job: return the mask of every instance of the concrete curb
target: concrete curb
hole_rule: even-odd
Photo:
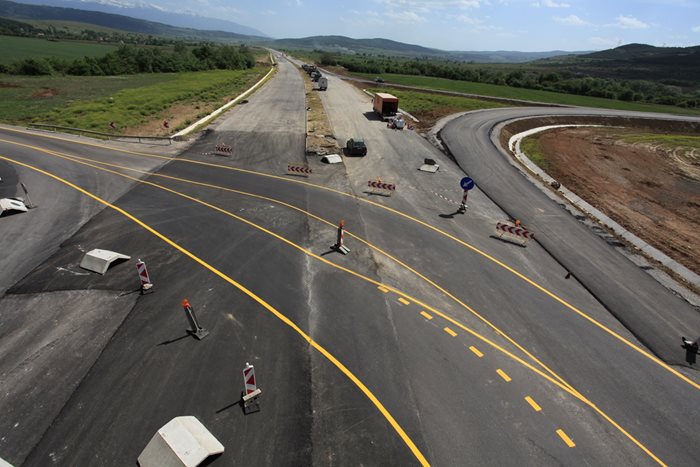
[[[617,235],[623,238],[642,252],[665,266],[696,287],[700,287],[700,276],[652,246],[648,244],[578,196],[565,187],[560,185],[557,191],[570,203],[583,212],[592,217],[598,222],[612,230]],[[521,149],[521,143],[524,138],[538,133],[558,128],[591,127],[598,127],[602,125],[585,125],[564,124],[545,126],[531,129],[512,136],[507,144],[515,156],[531,173],[545,183],[550,184],[556,180],[531,161]]]
[[[275,70],[275,66],[272,66],[269,72],[260,80],[250,88],[238,96],[210,114],[171,136],[172,139],[180,138],[188,134],[200,126],[206,123],[220,114],[253,92],[265,82]]]

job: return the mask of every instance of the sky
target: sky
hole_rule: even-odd
[[[226,19],[258,29],[274,38],[301,37],[316,35],[341,35],[357,38],[379,37],[446,50],[502,50],[535,51],[562,50],[573,51],[606,49],[629,43],[642,43],[659,46],[683,46],[700,45],[700,0],[590,0],[344,0],[150,0],[169,10],[186,9],[195,9],[200,15]]]

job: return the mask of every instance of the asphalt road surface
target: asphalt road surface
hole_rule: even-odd
[[[506,214],[480,190],[470,193],[468,214],[456,214],[462,170],[415,133],[393,131],[370,115],[369,97],[332,76],[323,99],[336,137],[363,136],[370,150],[365,158],[345,158],[341,166],[308,161],[315,173],[307,179],[286,175],[286,163],[304,160],[304,93],[301,72],[282,59],[277,74],[244,105],[238,105],[173,160],[160,148],[129,149],[4,129],[0,131],[0,176],[14,185],[28,179],[37,210],[0,219],[16,232],[54,223],[59,231],[54,242],[26,245],[22,235],[0,237],[2,250],[26,248],[25,253],[2,260],[17,272],[6,275],[7,291],[0,301],[0,351],[7,356],[0,367],[0,457],[18,465],[132,465],[155,431],[176,415],[195,415],[227,449],[210,465],[443,465],[486,464],[510,465],[694,463],[698,453],[698,433],[686,421],[697,415],[698,385],[695,371],[671,368],[656,360],[579,282],[563,279],[561,264],[535,242],[524,248],[491,238],[494,222]],[[93,248],[111,249],[132,256],[100,276],[78,268],[83,252]],[[254,363],[262,393],[259,412],[244,416],[239,405],[244,363]],[[188,297],[209,335],[199,342],[186,334],[181,300]],[[136,257],[147,261],[155,291],[141,297],[134,265]],[[399,184],[391,198],[366,193],[367,181],[377,178]],[[347,257],[332,251],[338,220],[345,219]],[[436,175],[416,171],[425,156],[436,159],[442,166]],[[230,159],[211,154],[218,141],[234,146]],[[105,203],[67,185],[66,181],[100,197]],[[84,203],[83,211],[68,219],[76,203]],[[52,199],[65,210],[43,208]]]

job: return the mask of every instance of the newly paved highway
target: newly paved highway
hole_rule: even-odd
[[[6,356],[0,367],[0,457],[18,465],[131,465],[156,430],[177,415],[196,415],[227,448],[211,465],[414,465],[692,464],[697,458],[699,435],[687,422],[698,414],[698,385],[695,371],[666,366],[651,355],[580,283],[563,279],[563,267],[535,242],[523,248],[491,239],[493,224],[507,215],[479,190],[471,194],[467,215],[454,215],[462,170],[414,133],[392,131],[369,115],[369,97],[333,77],[323,97],[336,137],[365,136],[370,152],[336,167],[309,161],[315,172],[308,180],[285,175],[286,163],[304,161],[304,96],[302,74],[284,59],[275,77],[245,104],[236,107],[175,159],[161,148],[125,148],[10,129],[0,129],[0,169],[6,196],[27,180],[39,209],[0,219],[15,235],[0,237],[1,250],[19,251],[2,262],[6,292],[0,301],[0,351]],[[83,252],[93,248],[112,249],[133,256],[101,277],[77,268]],[[261,412],[245,416],[237,404],[242,388],[241,370],[246,362],[255,364],[262,393]],[[200,342],[188,337],[180,300],[188,297],[210,335]],[[134,263],[135,258],[146,260],[156,292],[140,297]],[[397,181],[399,190],[390,198],[365,194],[367,179]],[[330,251],[339,219],[346,220],[348,257]],[[426,156],[439,160],[441,170],[432,176],[415,170]],[[211,155],[217,141],[233,145],[233,158]],[[32,234],[32,225],[54,233],[53,244],[42,243],[43,231]]]

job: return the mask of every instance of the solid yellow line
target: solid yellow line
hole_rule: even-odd
[[[400,297],[399,296],[398,301],[405,305],[409,305],[410,303],[410,302],[402,297]]]
[[[483,336],[432,307],[392,287],[383,287],[388,290],[410,298],[416,303],[432,311],[444,319],[450,322],[509,357],[568,393],[587,405],[622,433],[654,460],[661,465],[665,465],[659,458],[594,404],[571,387],[544,373],[510,352]],[[240,220],[283,241],[309,255],[333,267],[337,268],[366,281],[375,284],[379,288],[382,284],[372,279],[329,261],[304,249],[290,241],[251,222],[222,209],[197,199],[151,182],[144,181],[130,176],[75,160],[66,156],[56,156],[89,166],[146,184],[156,187],[201,204]],[[483,355],[473,346],[469,348],[482,358]],[[52,153],[51,151],[36,148],[41,151]]]
[[[98,164],[135,172],[182,182],[231,192],[276,203],[298,211],[312,218],[331,226],[335,227],[335,224],[298,207],[276,199],[225,187],[181,178],[122,166],[97,160],[53,151],[33,146],[0,139],[1,141],[34,149],[59,157],[66,158],[81,163],[73,159],[93,162]],[[346,230],[348,237],[352,237],[397,263],[440,291],[470,312],[505,338],[512,344],[562,383],[574,391],[576,390],[560,376],[504,332],[468,305],[433,281],[385,251]],[[119,173],[119,175],[146,183],[141,180]],[[384,287],[378,288],[386,294],[389,290]],[[95,165],[85,164],[94,167]]]
[[[562,429],[557,429],[556,432],[562,440],[566,443],[569,448],[572,448],[576,446],[575,444]]]
[[[480,351],[474,346],[470,346],[469,348],[477,357],[481,358],[485,355]]]
[[[388,293],[389,291],[388,289],[382,286],[378,286],[377,289],[384,293]]]
[[[421,311],[420,314],[428,320],[432,320],[434,318],[430,314],[424,311]]]
[[[284,314],[279,311],[247,288],[186,249],[124,210],[62,178],[38,168],[0,155],[0,159],[34,170],[58,181],[72,188],[118,212],[196,262],[213,273],[240,290],[274,315],[298,334],[314,348],[323,355],[354,383],[377,408],[399,435],[412,452],[421,465],[428,466],[428,462],[415,444],[369,388],[327,350],[315,341]]]
[[[444,330],[445,332],[453,337],[457,336],[457,333],[448,327],[445,327]]]
[[[496,371],[506,382],[510,382],[511,380],[511,379],[503,370],[499,369],[496,370]]]
[[[295,183],[331,192],[357,200],[388,211],[410,220],[453,240],[494,263],[500,266],[577,314],[645,357],[700,391],[700,385],[648,352],[634,344],[547,289],[526,276],[487,253],[464,241],[426,222],[392,208],[358,196],[331,188],[307,182],[255,171],[189,159],[168,157],[125,150],[87,142],[38,133],[3,127],[3,130],[63,141],[110,150],[116,152],[143,157],[155,158],[172,161],[183,162],[229,170]]]
[[[530,406],[537,412],[541,411],[542,410],[540,406],[529,396],[526,396],[525,399]]]

